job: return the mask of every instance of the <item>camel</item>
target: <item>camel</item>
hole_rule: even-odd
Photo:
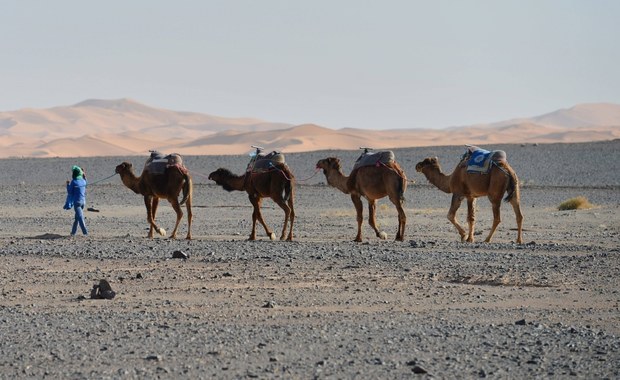
[[[493,162],[489,174],[467,173],[467,163],[464,158],[450,175],[443,174],[437,157],[428,157],[416,165],[416,171],[422,173],[429,182],[445,193],[453,194],[449,211],[447,216],[449,220],[457,229],[462,241],[474,242],[475,214],[475,202],[478,197],[487,196],[492,205],[493,215],[493,223],[490,232],[484,242],[490,242],[501,220],[500,215],[500,209],[502,197],[506,193],[505,201],[511,204],[515,213],[518,230],[517,243],[522,245],[522,225],[523,217],[520,207],[520,194],[518,178],[511,166],[505,161]],[[457,220],[455,216],[463,200],[467,198],[469,232],[467,233]]]
[[[191,232],[192,214],[191,206],[193,189],[192,180],[186,169],[182,166],[176,165],[166,168],[162,174],[154,174],[145,169],[139,177],[134,175],[132,164],[128,162],[124,162],[116,166],[115,172],[119,174],[124,185],[136,193],[144,196],[144,200],[147,212],[147,219],[150,226],[148,238],[154,238],[154,230],[162,236],[166,236],[166,231],[155,224],[155,218],[160,198],[168,200],[176,213],[176,223],[170,238],[175,240],[179,225],[183,215],[180,205],[186,204],[187,213],[188,229],[186,239],[191,240],[192,238]],[[178,197],[183,190],[183,199],[179,202]]]
[[[235,175],[229,170],[224,168],[220,168],[209,174],[208,178],[214,181],[226,191],[246,191],[253,206],[252,223],[252,230],[248,240],[252,241],[256,239],[256,223],[258,220],[264,228],[266,233],[272,241],[276,239],[275,234],[266,224],[261,213],[261,207],[263,198],[271,198],[284,212],[285,218],[280,240],[293,241],[293,227],[295,215],[294,208],[294,176],[286,164],[276,164],[269,170],[261,172],[253,172],[249,170],[245,173],[241,175]],[[290,229],[287,228],[290,220]]]
[[[349,176],[345,176],[342,171],[340,160],[334,156],[317,161],[316,167],[322,169],[329,185],[350,196],[356,210],[358,230],[354,241],[362,242],[363,205],[361,197],[365,197],[368,203],[369,213],[368,222],[380,239],[387,239],[387,234],[379,230],[376,224],[376,201],[387,196],[397,209],[398,215],[398,227],[395,240],[400,241],[404,240],[406,221],[406,215],[403,208],[404,196],[407,185],[407,179],[404,172],[396,161],[377,166],[363,166],[353,170]]]

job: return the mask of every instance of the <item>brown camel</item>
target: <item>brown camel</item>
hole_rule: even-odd
[[[493,224],[490,232],[484,242],[490,242],[501,220],[500,215],[500,208],[503,195],[507,192],[505,200],[511,204],[515,213],[518,230],[517,243],[522,245],[522,225],[523,217],[520,207],[520,193],[517,175],[506,161],[494,162],[488,174],[467,173],[467,163],[465,159],[461,161],[450,176],[441,172],[441,168],[437,157],[424,159],[416,165],[416,171],[424,174],[428,181],[444,192],[453,194],[449,211],[447,216],[450,221],[458,230],[462,241],[474,242],[475,214],[475,202],[477,197],[487,196],[492,205],[493,215]],[[456,218],[456,214],[463,200],[467,198],[469,231],[468,235]]]
[[[252,230],[248,240],[256,240],[256,224],[257,220],[261,223],[271,240],[275,240],[275,234],[266,224],[261,213],[261,209],[262,199],[269,197],[280,207],[284,210],[285,218],[280,240],[293,240],[293,225],[295,216],[294,207],[294,176],[286,164],[276,164],[269,170],[262,172],[256,172],[248,171],[242,175],[235,175],[227,169],[220,168],[209,174],[208,178],[214,181],[226,191],[246,191],[253,206],[252,223]],[[286,233],[289,221],[290,219],[290,228],[287,237]]]
[[[362,242],[363,204],[361,199],[362,195],[367,199],[369,210],[369,224],[374,229],[376,236],[386,240],[388,234],[379,230],[376,224],[376,201],[387,196],[396,207],[398,214],[398,227],[395,240],[400,241],[404,240],[406,221],[406,215],[403,208],[404,196],[407,185],[407,179],[404,172],[396,161],[377,166],[363,166],[352,171],[348,177],[343,174],[339,158],[330,157],[317,161],[316,167],[322,169],[329,185],[336,188],[344,193],[349,194],[357,212],[357,219],[358,231],[354,241]]]
[[[188,225],[187,240],[192,239],[191,231],[192,215],[191,205],[192,199],[192,180],[186,169],[181,166],[170,166],[161,174],[154,174],[144,169],[139,178],[134,175],[132,164],[128,162],[124,162],[117,166],[115,171],[119,174],[124,185],[136,193],[144,196],[144,200],[147,212],[147,219],[150,226],[148,237],[153,239],[154,231],[165,237],[166,231],[162,228],[158,227],[155,222],[156,213],[160,198],[167,199],[172,206],[177,216],[175,226],[170,238],[176,238],[177,230],[183,215],[180,205],[186,204]],[[183,199],[179,202],[178,197],[183,190]]]

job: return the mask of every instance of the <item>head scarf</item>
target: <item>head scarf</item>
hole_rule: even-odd
[[[72,178],[75,179],[83,179],[83,170],[78,166],[74,165],[72,168]]]

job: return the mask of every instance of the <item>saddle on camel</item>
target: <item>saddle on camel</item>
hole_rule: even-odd
[[[256,146],[251,146],[256,150],[252,152],[250,161],[247,166],[246,171],[250,173],[261,173],[273,170],[277,170],[279,165],[286,165],[285,159],[283,154],[277,151],[273,151],[266,154],[262,152],[264,148]]]
[[[157,151],[151,150],[149,157],[145,163],[144,170],[154,175],[163,175],[168,168],[172,167],[176,167],[180,171],[187,174],[187,169],[184,167],[182,157],[178,153],[174,153],[165,155]]]
[[[506,163],[507,157],[506,152],[501,150],[488,151],[473,145],[467,145],[466,150],[461,159],[461,165],[467,165],[467,173],[489,174],[493,164],[494,165],[501,169],[500,163]]]
[[[369,166],[376,166],[389,165],[395,161],[395,156],[392,151],[388,151],[370,152],[373,148],[363,147],[359,148],[365,150],[358,158],[354,164],[353,171],[354,171],[360,167]]]

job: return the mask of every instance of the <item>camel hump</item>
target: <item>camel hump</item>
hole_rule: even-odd
[[[259,154],[253,157],[248,164],[247,171],[255,172],[258,171],[266,171],[272,169],[277,166],[285,164],[285,157],[281,152],[273,151],[267,154]]]
[[[353,170],[357,169],[364,166],[377,166],[381,164],[385,164],[388,165],[395,161],[395,156],[393,151],[383,151],[371,153],[366,151],[360,155],[360,156],[355,162]]]
[[[507,162],[507,155],[505,151],[499,150],[492,151],[490,159],[496,162]]]
[[[144,171],[148,171],[152,174],[164,174],[165,170],[169,167],[174,166],[178,167],[182,171],[186,170],[185,169],[182,158],[178,153],[173,153],[165,155],[157,151],[150,151],[151,153],[145,164]]]

